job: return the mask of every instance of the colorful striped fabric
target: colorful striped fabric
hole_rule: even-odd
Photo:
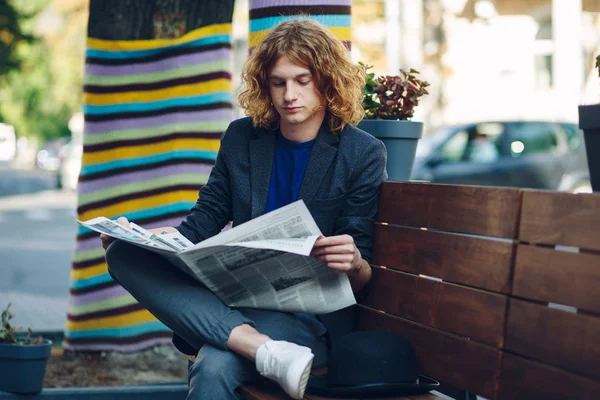
[[[85,220],[100,216],[111,218],[123,216],[147,228],[177,225],[195,203],[200,188],[206,182],[219,147],[219,137],[233,118],[231,76],[231,23],[215,23],[192,30],[177,38],[140,40],[112,40],[88,39],[85,65],[84,108],[85,122],[83,162],[78,189],[78,219]],[[158,343],[171,342],[171,332],[140,305],[109,276],[100,241],[96,234],[80,226],[72,267],[69,308],[64,347],[73,350],[105,350],[136,351]]]
[[[351,42],[351,8],[352,0],[249,0],[249,46],[250,50],[260,42],[272,28],[284,21],[297,18],[300,14],[327,26],[350,50]]]

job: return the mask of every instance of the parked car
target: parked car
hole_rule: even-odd
[[[59,187],[69,190],[75,190],[77,187],[82,161],[83,146],[79,143],[72,141],[63,146],[60,151],[58,157],[60,161],[60,165],[58,171],[58,177]]]
[[[424,136],[419,142],[411,179],[428,181],[438,183],[502,186],[510,186],[574,192],[592,192],[583,135],[576,124],[541,121],[492,121],[466,124],[441,128]]]
[[[60,164],[59,153],[63,146],[67,143],[67,139],[63,137],[49,140],[38,152],[36,156],[36,166],[40,169],[53,172],[58,171]]]

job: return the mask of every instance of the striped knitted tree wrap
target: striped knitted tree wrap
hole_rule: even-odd
[[[113,219],[123,216],[147,228],[177,225],[196,202],[199,190],[207,180],[218,150],[220,136],[232,119],[231,48],[233,1],[207,1],[173,0],[177,11],[161,10],[155,1],[139,0],[135,7],[128,3],[133,18],[144,19],[146,26],[137,40],[93,37],[94,31],[117,35],[125,30],[118,25],[130,19],[109,14],[104,10],[124,4],[119,0],[91,0],[84,80],[84,151],[78,191],[78,218],[84,221],[101,215]],[[75,350],[103,350],[136,351],[158,343],[170,342],[171,332],[110,277],[98,235],[80,226],[72,265],[68,317],[65,332],[64,348]],[[220,12],[198,9],[207,6],[220,7]]]
[[[316,21],[329,28],[336,37],[344,42],[347,49],[351,49],[351,8],[352,0],[249,0],[249,46],[250,50],[264,38],[268,32],[281,22],[292,19],[297,19],[300,14]]]

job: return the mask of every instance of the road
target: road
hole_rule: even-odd
[[[0,196],[6,196],[40,192],[38,191],[56,189],[58,184],[57,174],[54,172],[48,172],[35,169],[17,169],[11,168],[9,164],[5,162],[0,162]]]
[[[55,190],[16,196],[0,197],[0,308],[4,309],[8,301],[12,303],[11,310],[15,315],[14,323],[37,330],[62,330],[66,319],[71,261],[77,228],[75,218],[76,197],[75,193]]]

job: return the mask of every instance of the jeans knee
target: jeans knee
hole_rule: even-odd
[[[194,387],[212,399],[227,398],[237,398],[236,389],[240,386],[252,380],[254,376],[259,377],[253,362],[242,357],[232,352],[220,350],[210,346],[205,345],[198,354],[196,361],[189,370],[190,391],[195,392]],[[196,398],[194,395],[189,398]]]
[[[197,359],[192,368],[191,373],[199,377],[204,383],[208,381],[212,382],[218,380],[227,379],[233,375],[238,369],[239,371],[240,357],[233,353],[227,351],[223,351],[219,353],[213,353],[203,356],[199,354]]]
[[[126,256],[126,250],[124,253],[123,249],[127,244],[123,242],[116,240],[109,245],[105,252],[105,257],[107,264],[109,274],[115,279],[115,273],[119,265],[124,264],[123,261]]]

